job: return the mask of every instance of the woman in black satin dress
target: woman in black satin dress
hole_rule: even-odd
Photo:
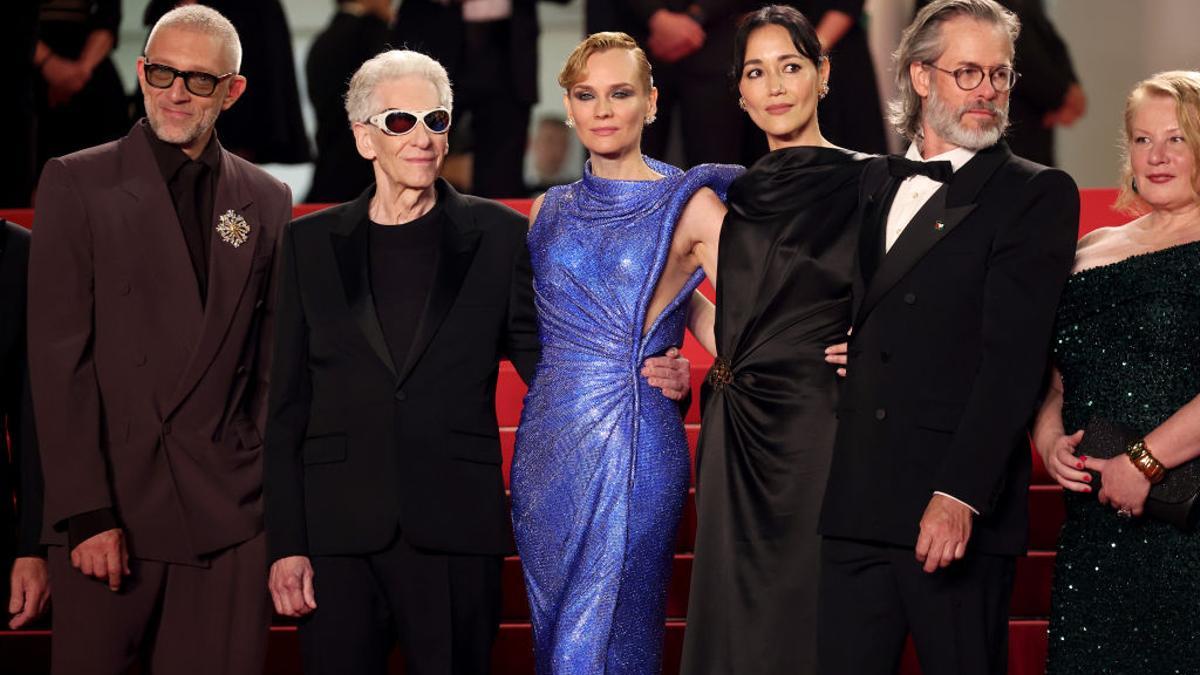
[[[771,151],[731,185],[726,219],[720,236],[715,337],[716,362],[706,382],[697,471],[698,528],[683,659],[683,673],[815,673],[819,538],[816,527],[834,441],[837,376],[824,357],[826,346],[843,341],[850,323],[857,236],[850,224],[865,156],[834,147],[821,136],[816,111],[830,72],[811,24],[791,7],[768,6],[744,18],[737,35],[735,61],[741,106],[766,135]]]

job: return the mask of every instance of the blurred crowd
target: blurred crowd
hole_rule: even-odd
[[[344,97],[349,77],[362,62],[392,45],[426,52],[447,67],[458,96],[445,176],[460,189],[491,198],[530,196],[579,177],[582,170],[561,116],[530,117],[536,102],[555,93],[537,91],[539,70],[537,0],[333,0],[333,16],[312,42],[304,60],[305,89],[315,112],[315,129],[305,130],[289,23],[280,0],[206,0],[247,36],[241,72],[251,82],[240,104],[221,117],[217,127],[223,146],[254,163],[314,164],[310,190],[296,197],[311,202],[341,202],[355,198],[372,180],[370,164],[359,155],[345,117]],[[49,158],[122,137],[143,113],[140,93],[125,88],[111,57],[120,36],[122,0],[8,0],[0,10],[0,38],[10,99],[1,110],[0,141],[8,151],[0,172],[0,208],[29,207],[41,167]],[[736,105],[728,67],[737,17],[764,4],[758,0],[584,0],[585,32],[623,30],[647,48],[659,94],[657,121],[646,130],[645,153],[689,166],[707,162],[750,164],[767,152],[763,140]],[[844,147],[870,153],[886,153],[888,135],[868,42],[869,20],[862,0],[794,0],[790,4],[810,18],[834,67],[829,94],[821,102],[826,137]],[[1025,26],[1017,45],[1016,66],[1023,79],[1013,95],[1010,145],[1018,155],[1054,166],[1054,129],[1073,124],[1087,109],[1067,48],[1044,12],[1043,0],[1003,0]],[[171,7],[192,0],[150,0],[140,20],[148,28]]]

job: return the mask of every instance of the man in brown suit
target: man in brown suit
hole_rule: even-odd
[[[235,103],[247,85],[239,71],[241,47],[234,27],[213,9],[192,5],[168,12],[154,27],[136,68],[148,115],[125,138],[48,162],[38,188],[30,266],[29,349],[34,403],[45,473],[45,535],[55,593],[53,673],[118,673],[140,660],[151,673],[262,673],[270,614],[265,589],[267,566],[261,514],[261,443],[269,341],[272,264],[277,236],[290,217],[290,190],[267,174],[222,149],[212,130],[218,115]]]

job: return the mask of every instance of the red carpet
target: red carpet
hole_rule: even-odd
[[[1031,528],[1029,555],[1019,560],[1011,606],[1009,674],[1013,675],[1041,675],[1044,671],[1049,593],[1054,556],[1053,549],[1064,514],[1059,487],[1052,484],[1034,453],[1035,469],[1030,498]],[[493,659],[496,675],[532,674],[531,633],[518,558],[506,559],[503,572],[504,611],[502,624]],[[686,615],[688,583],[690,579],[695,518],[694,505],[690,497],[679,535],[673,575],[669,591],[664,674],[677,673]],[[33,675],[47,672],[50,634],[48,630],[0,631],[0,671],[7,675]],[[499,375],[497,410],[504,453],[504,474],[507,483],[516,427],[525,388],[510,365],[504,364]],[[271,675],[292,675],[301,673],[295,630],[282,620],[272,629],[267,673]],[[1129,219],[1108,208],[1115,197],[1115,190],[1083,190],[1081,235],[1097,227],[1119,224]],[[689,338],[684,351],[692,362],[692,382],[697,389],[712,359]],[[29,227],[33,219],[31,210],[0,210],[0,216]],[[686,419],[693,450],[698,429],[699,414],[695,397]],[[906,675],[915,675],[921,672],[909,645],[900,672]],[[293,210],[298,216],[323,207],[319,205],[299,205]],[[507,203],[527,214],[530,200],[514,200]],[[403,666],[393,657],[392,673],[403,673]]]

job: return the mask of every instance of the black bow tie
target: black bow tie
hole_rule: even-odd
[[[949,161],[933,161],[927,162],[910,160],[906,158],[897,156],[888,156],[888,168],[891,175],[902,180],[915,175],[923,175],[935,181],[945,183],[949,182],[953,175],[953,167]]]

